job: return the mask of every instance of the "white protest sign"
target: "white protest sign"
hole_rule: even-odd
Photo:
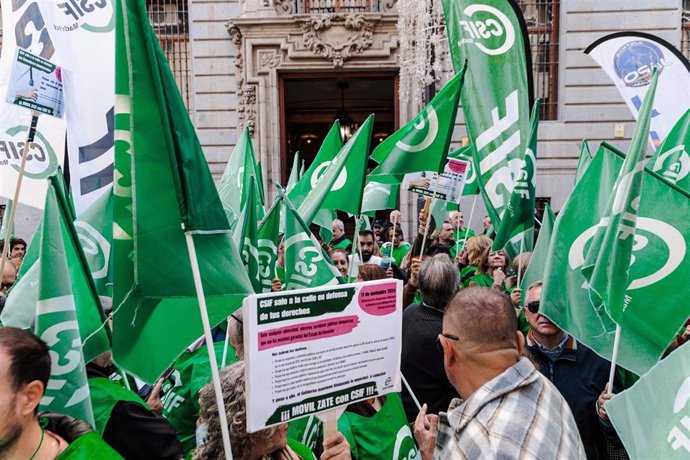
[[[408,174],[405,175],[403,181],[403,188],[410,192],[433,197],[441,200],[459,203],[462,196],[468,165],[466,161],[454,159],[449,159],[442,174],[430,171],[426,171]]]
[[[35,112],[54,116],[59,118],[63,116],[64,105],[62,75],[61,68],[47,60],[18,48],[16,53],[8,86],[7,102],[29,109]]]
[[[378,280],[362,283],[253,295],[246,298],[244,304],[244,339],[247,368],[247,432],[254,432],[298,418],[327,411],[342,406],[388,393],[400,391],[400,368],[402,321],[402,282],[398,280]]]

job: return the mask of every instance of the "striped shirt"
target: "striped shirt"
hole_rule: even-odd
[[[522,357],[517,363],[495,378],[485,384],[466,401],[455,399],[451,402],[448,413],[441,413],[433,459],[485,459],[582,459],[586,458],[577,427],[568,405],[554,386],[537,370],[527,358]]]

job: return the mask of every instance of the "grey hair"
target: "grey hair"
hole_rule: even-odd
[[[458,269],[451,261],[447,254],[438,254],[430,258],[425,259],[420,266],[418,277],[418,284],[421,297],[424,303],[428,305],[439,309],[444,310],[450,301],[457,292],[460,281],[460,277]]]
[[[246,429],[245,364],[243,360],[220,370],[221,385],[228,421],[233,458],[240,460],[248,460],[252,447],[255,443],[264,444],[275,434],[277,427],[268,428],[259,432],[248,434]],[[208,434],[204,444],[195,450],[193,456],[193,460],[213,460],[225,457],[220,425],[220,419],[212,382],[202,388],[199,394],[200,421],[207,424]]]
[[[526,292],[528,293],[534,289],[538,287],[542,287],[543,286],[543,282],[541,280],[533,282],[529,287],[528,287]]]
[[[344,231],[344,224],[341,219],[337,219],[333,220],[333,225],[335,225],[339,230]]]

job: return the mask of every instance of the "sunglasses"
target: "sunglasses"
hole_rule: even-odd
[[[535,314],[539,312],[540,305],[540,301],[538,299],[527,304],[526,307],[531,313]]]
[[[238,322],[238,323],[242,325],[243,323],[243,321],[233,313],[233,314],[229,315],[234,319]]]
[[[454,335],[443,333],[439,335],[442,336],[447,339],[455,341],[459,341],[460,339],[459,337]],[[440,338],[441,337],[437,336],[436,341],[437,348],[443,353],[443,348],[441,344]]]

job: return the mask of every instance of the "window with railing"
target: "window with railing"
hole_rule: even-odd
[[[534,97],[542,99],[540,120],[557,120],[558,96],[558,68],[559,46],[559,0],[519,0],[519,4],[524,15],[527,27],[532,55],[532,65],[534,92]]]
[[[188,2],[184,0],[147,0],[147,8],[150,22],[168,61],[170,67],[187,108],[190,109],[191,75],[191,51],[189,42],[188,23]]]
[[[681,51],[685,57],[690,58],[690,0],[683,0],[683,6],[681,20]]]
[[[298,14],[318,14],[341,13],[355,13],[380,12],[384,0],[294,0],[294,11]]]

